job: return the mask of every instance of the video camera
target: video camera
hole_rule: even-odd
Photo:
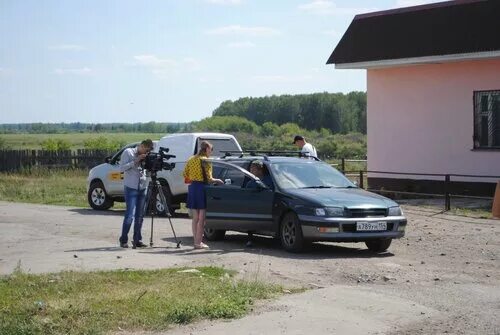
[[[166,161],[177,156],[168,154],[169,148],[160,147],[158,153],[154,152],[149,152],[141,163],[141,167],[146,170],[150,171],[154,173],[161,170],[171,170],[175,168],[175,163],[169,163]]]

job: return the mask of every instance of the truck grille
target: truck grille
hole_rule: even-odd
[[[356,218],[377,217],[383,217],[387,216],[387,210],[386,208],[382,208],[362,209],[355,208],[353,209],[347,209],[347,216],[349,217]]]

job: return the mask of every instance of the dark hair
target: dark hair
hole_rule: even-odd
[[[255,160],[251,162],[250,166],[256,166],[260,168],[263,168],[264,166],[262,162],[263,161]]]
[[[142,145],[145,147],[150,148],[148,149],[153,149],[153,141],[150,139],[146,139],[142,141],[141,144]]]
[[[198,155],[205,155],[207,154],[207,150],[208,148],[213,149],[213,145],[207,141],[201,141],[199,145],[199,148]]]
[[[304,137],[300,135],[296,135],[294,138],[293,144],[294,144],[298,141],[305,141],[305,138]]]

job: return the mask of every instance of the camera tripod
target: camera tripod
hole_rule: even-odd
[[[177,237],[171,220],[171,216],[170,212],[162,186],[156,177],[156,172],[152,170],[151,175],[151,179],[148,185],[145,202],[144,207],[145,205],[144,215],[149,214],[151,215],[151,224],[150,247],[154,246],[153,245],[153,223],[155,215],[158,215],[157,208],[157,203],[158,201],[164,206],[166,215],[168,218],[175,240],[177,248],[180,248],[181,241],[177,239]]]

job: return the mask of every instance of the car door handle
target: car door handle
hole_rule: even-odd
[[[222,200],[222,198],[220,197],[212,196],[211,199],[214,200]]]

